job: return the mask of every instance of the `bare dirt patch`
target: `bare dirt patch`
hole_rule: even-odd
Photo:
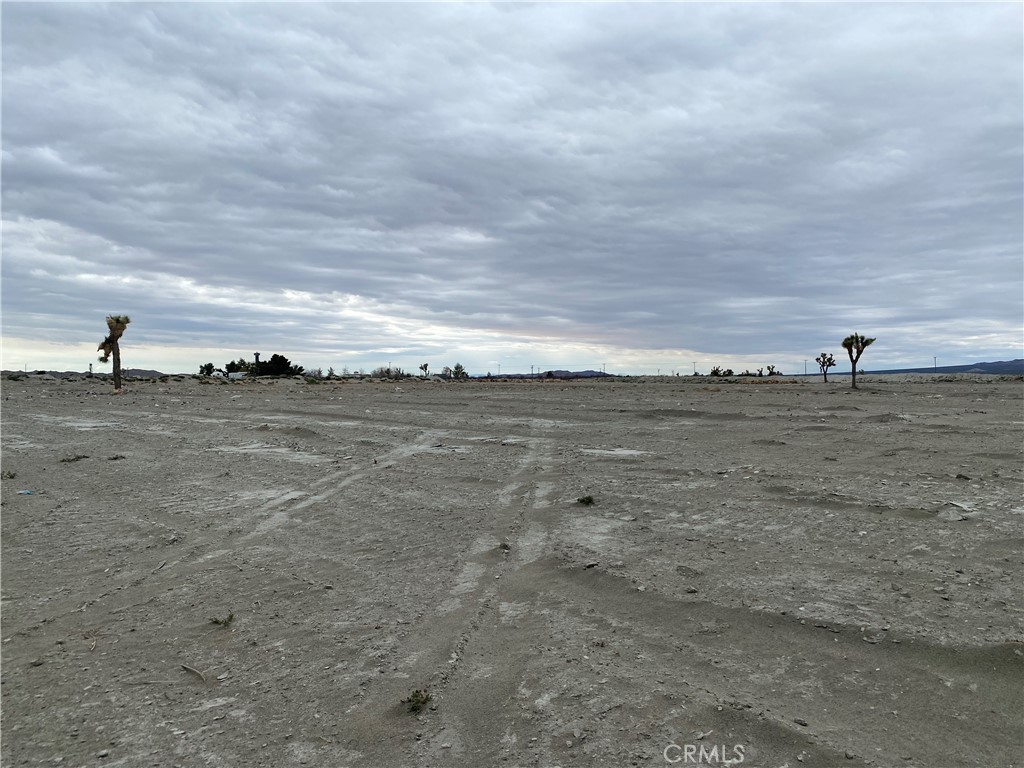
[[[98,379],[3,381],[2,653],[3,765],[242,766],[664,766],[703,746],[706,766],[743,754],[746,766],[1018,766],[1024,761],[1021,571],[1024,460],[1021,380],[963,377],[862,378],[860,391],[807,379],[760,387],[700,380],[481,383],[334,383],[282,386],[267,382],[207,383],[187,378],[133,384],[118,398]]]

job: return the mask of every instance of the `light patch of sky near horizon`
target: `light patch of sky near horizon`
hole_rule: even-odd
[[[300,5],[296,4],[3,4],[2,355],[5,368],[86,369],[110,312],[133,316],[125,338],[125,366],[189,373],[205,363],[278,352],[311,369],[465,364],[473,373],[559,368],[644,373],[775,366],[794,373],[823,349],[845,359],[838,342],[852,330],[879,337],[864,360],[869,369],[1024,357],[1024,138],[1022,8],[1006,4]]]

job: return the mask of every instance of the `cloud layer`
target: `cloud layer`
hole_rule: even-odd
[[[185,351],[219,363],[253,351],[280,352],[311,367],[464,362],[472,371],[556,366],[654,370],[746,361],[792,368],[856,330],[877,337],[875,365],[1021,357],[1024,275],[1022,255],[1022,8],[1011,4],[813,5],[3,4],[3,285],[4,365],[40,341],[67,343],[75,355],[100,341],[107,311],[133,315],[125,343],[135,342],[165,368]]]

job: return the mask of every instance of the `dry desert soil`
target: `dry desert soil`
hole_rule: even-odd
[[[856,392],[847,380],[684,378],[450,383],[280,380],[225,382],[184,377],[132,382],[116,397],[105,380],[32,376],[2,381],[2,766],[381,766],[666,766],[992,768],[1024,765],[1024,656],[1021,591],[1024,454],[1024,385],[1018,377],[865,376]]]

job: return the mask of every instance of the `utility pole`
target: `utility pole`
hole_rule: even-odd
[[[933,356],[933,367],[937,372],[937,356]]]
[[[804,375],[807,375],[807,361],[808,360],[804,359]]]
[[[696,363],[694,360],[693,365],[694,375],[696,375]]]

